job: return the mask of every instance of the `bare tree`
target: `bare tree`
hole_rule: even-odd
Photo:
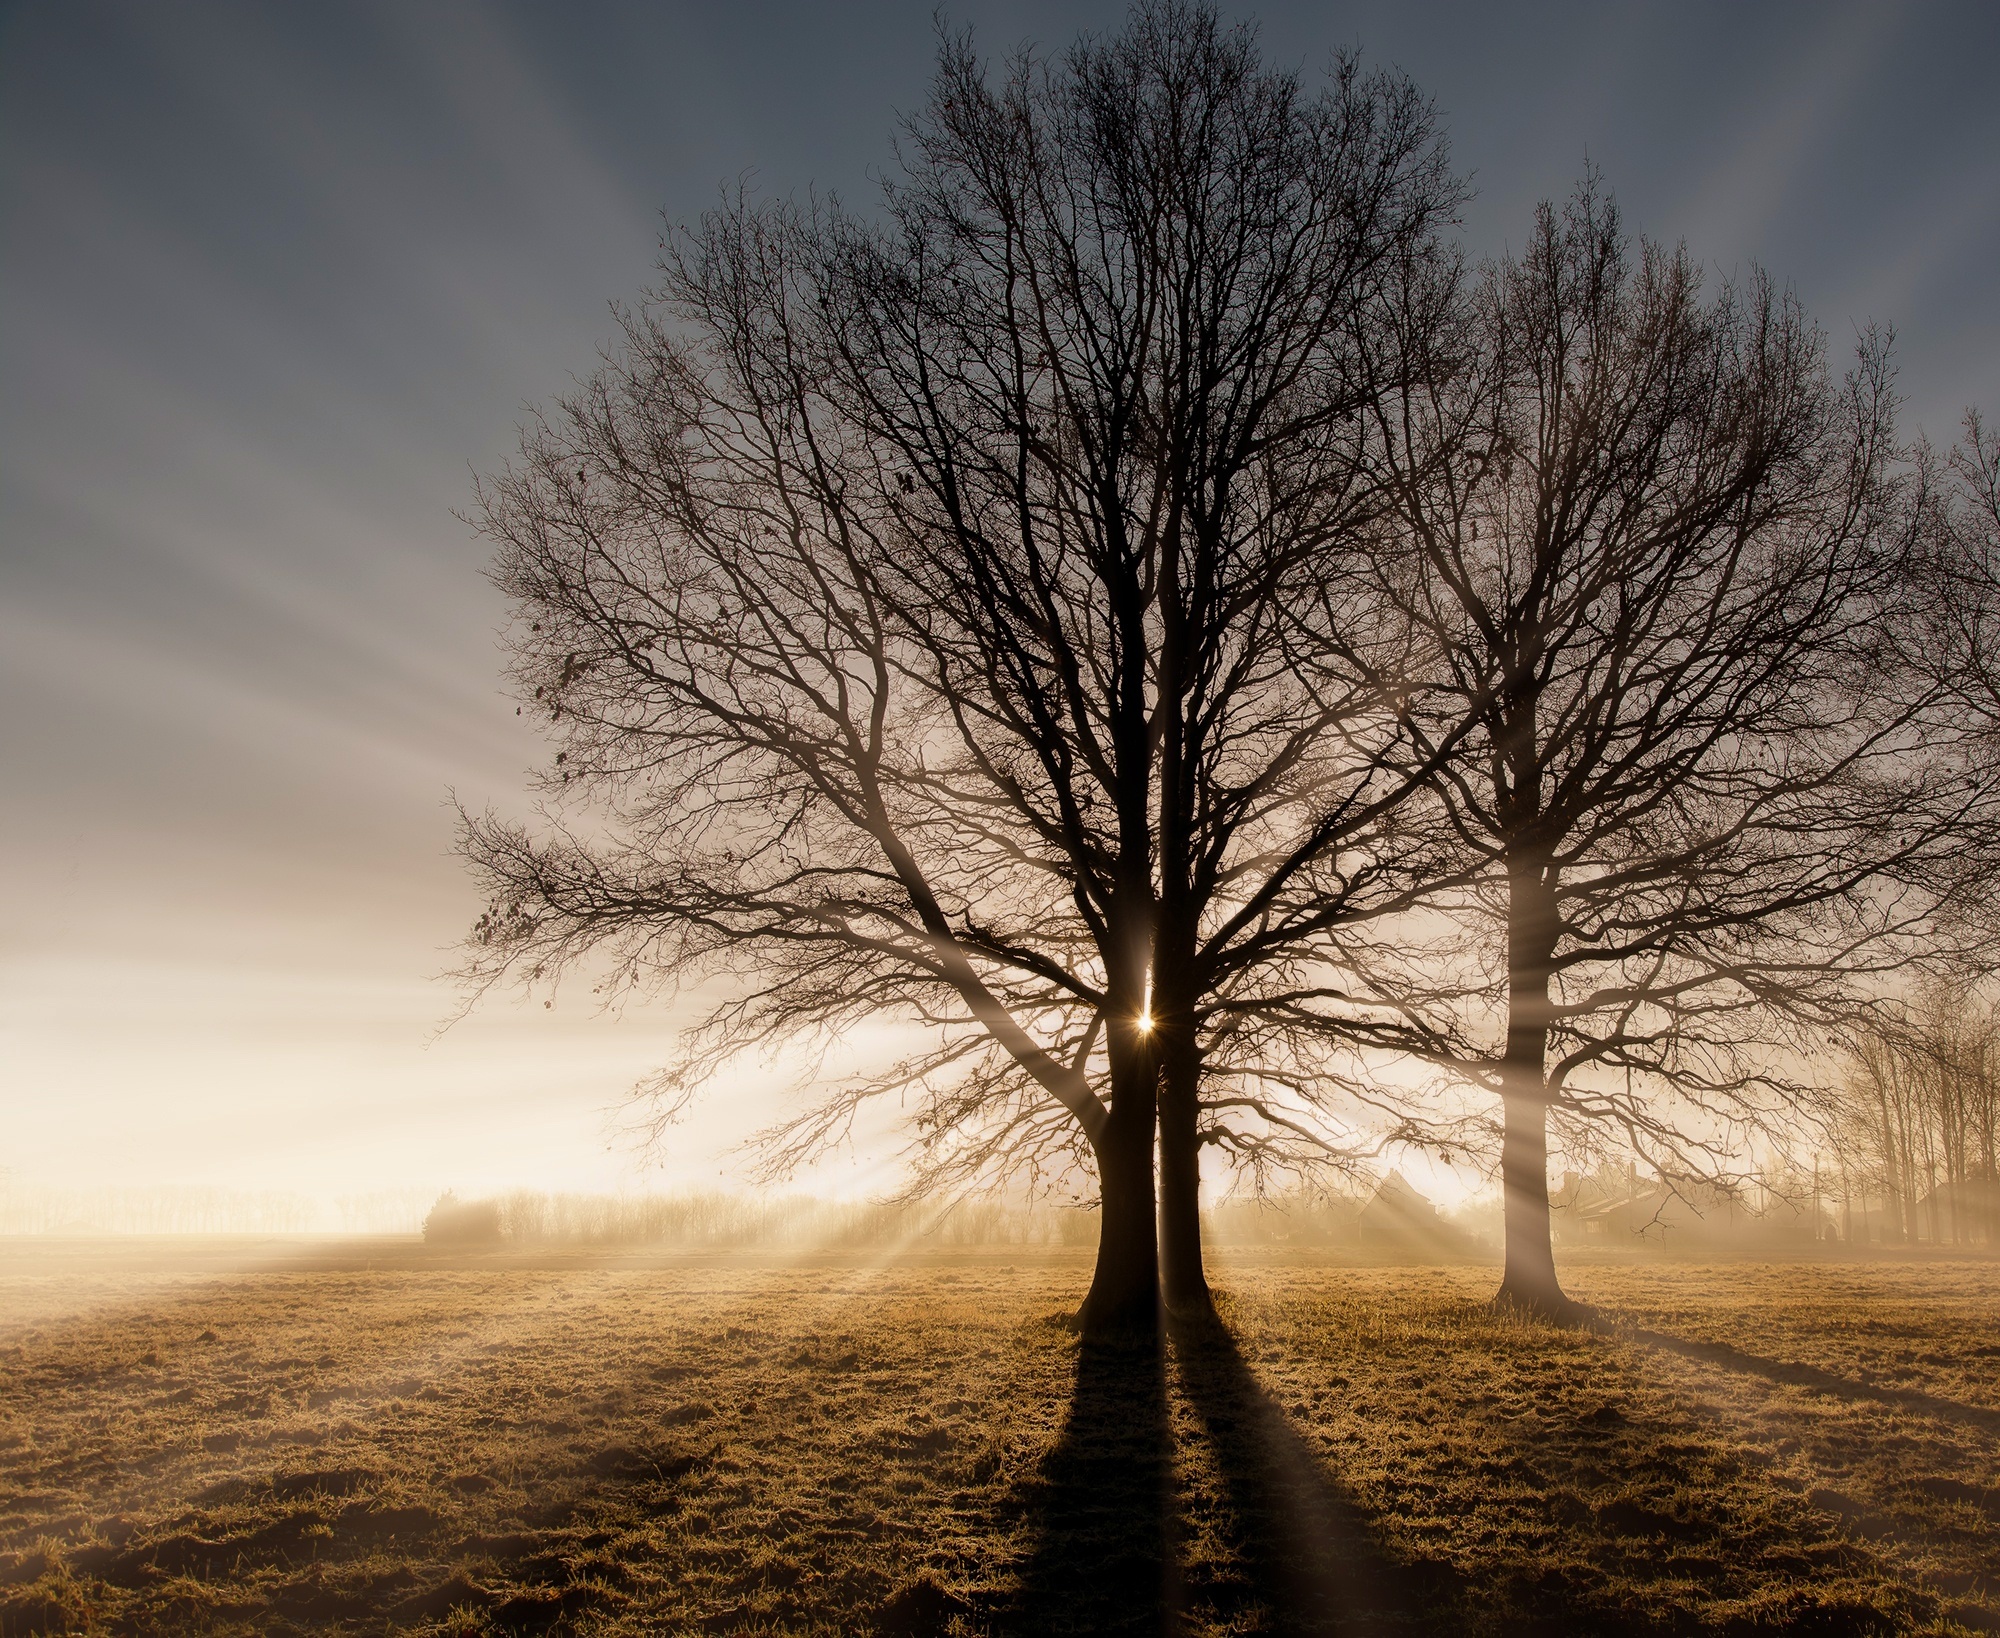
[[[1828,378],[1820,335],[1761,275],[1708,296],[1686,252],[1630,244],[1593,178],[1559,211],[1544,206],[1523,253],[1468,281],[1414,289],[1412,311],[1454,303],[1456,319],[1416,327],[1419,344],[1455,343],[1409,364],[1409,392],[1383,407],[1383,431],[1418,566],[1393,592],[1405,615],[1446,657],[1444,674],[1411,701],[1420,746],[1471,712],[1478,722],[1434,782],[1462,846],[1487,864],[1479,888],[1458,906],[1482,965],[1444,985],[1435,969],[1372,974],[1437,1060],[1500,1095],[1506,1228],[1503,1298],[1546,1311],[1565,1308],[1552,1257],[1547,1182],[1549,1121],[1613,1128],[1670,1172],[1715,1165],[1758,1122],[1796,1112],[1815,1095],[1812,1075],[1786,1070],[1809,1029],[1843,1016],[1855,981],[1898,965],[1933,932],[1940,894],[1923,876],[1978,798],[1959,759],[1924,750],[1938,691],[1909,658],[1918,622],[1911,480],[1901,475],[1883,350],[1870,344],[1844,384]]]
[[[494,577],[514,601],[514,675],[561,745],[547,787],[566,801],[535,828],[469,817],[463,847],[492,900],[473,937],[472,980],[545,979],[594,954],[616,987],[728,981],[682,1061],[653,1085],[662,1119],[743,1047],[897,1017],[925,1034],[893,1069],[831,1090],[773,1138],[782,1159],[838,1136],[866,1096],[911,1091],[927,1177],[1055,1168],[1087,1150],[1104,1207],[1097,1269],[1082,1318],[1091,1328],[1154,1323],[1162,1254],[1171,1301],[1204,1302],[1194,1187],[1205,1136],[1259,1149],[1325,1141],[1260,1093],[1243,1020],[1279,1018],[1341,927],[1407,901],[1435,873],[1393,828],[1396,806],[1423,775],[1401,719],[1412,629],[1379,619],[1380,462],[1371,458],[1384,292],[1421,259],[1458,197],[1425,105],[1407,82],[1341,62],[1318,94],[1260,64],[1249,32],[1222,30],[1208,9],[1140,8],[1126,34],[988,78],[964,41],[946,42],[930,107],[908,127],[881,218],[738,200],[669,245],[658,289],[596,378],[528,431],[519,461],[480,488],[477,519],[499,549]],[[1209,1058],[1238,1071],[1222,1096],[1202,1091]],[[1155,1225],[1155,1130],[1166,1201]]]

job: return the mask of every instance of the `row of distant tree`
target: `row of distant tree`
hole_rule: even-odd
[[[1430,106],[1406,79],[1341,61],[1321,87],[1270,67],[1205,7],[1142,5],[1124,33],[989,71],[964,39],[945,42],[929,106],[907,123],[879,210],[735,197],[670,240],[653,290],[598,373],[527,430],[518,460],[481,483],[475,508],[510,600],[514,681],[555,742],[538,819],[467,814],[462,847],[488,894],[466,970],[475,987],[587,972],[603,996],[698,994],[707,1008],[647,1095],[662,1126],[739,1053],[873,1034],[906,1047],[863,1075],[809,1078],[796,1116],[767,1135],[773,1172],[841,1139],[871,1099],[911,1110],[916,1187],[1090,1177],[1103,1212],[1086,1325],[1114,1329],[1206,1303],[1198,1187],[1205,1154],[1271,1185],[1356,1170],[1397,1144],[1497,1160],[1506,1195],[1505,1297],[1556,1310],[1548,1147],[1616,1144],[1664,1174],[1699,1177],[1826,1114],[1816,1059],[1923,967],[1965,973],[1987,961],[2000,802],[2000,458],[1975,419],[1947,457],[1900,430],[1887,341],[1871,333],[1843,374],[1794,298],[1762,273],[1716,285],[1687,250],[1632,239],[1596,178],[1528,224],[1517,253],[1475,266],[1452,237],[1464,193]]]
[[[190,1187],[78,1190],[0,1188],[0,1235],[46,1237],[361,1234],[422,1235],[435,1246],[523,1251],[635,1247],[691,1251],[776,1250],[846,1251],[1080,1247],[1096,1242],[1096,1211],[1039,1198],[900,1199],[840,1202],[799,1195],[551,1193],[527,1190],[464,1200],[406,1190],[342,1198],[333,1204],[285,1192]],[[1874,1105],[1853,1111],[1863,1125],[1822,1177],[1795,1168],[1721,1189],[1691,1179],[1672,1184],[1613,1165],[1584,1178],[1571,1172],[1553,1197],[1558,1237],[1580,1246],[1698,1252],[1806,1245],[1818,1239],[1870,1244],[1990,1245],[1998,1242],[1976,1160],[1967,1179],[1953,1181],[1941,1147],[1917,1151],[1893,1176],[1881,1165]],[[1485,1197],[1444,1212],[1392,1172],[1385,1180],[1349,1177],[1347,1191],[1227,1198],[1202,1212],[1206,1239],[1227,1245],[1355,1248],[1423,1258],[1482,1255],[1500,1227],[1500,1211]]]
[[[56,1188],[27,1185],[0,1173],[0,1234],[50,1236],[356,1233],[409,1233],[418,1227],[430,1196],[427,1191],[403,1189],[344,1195],[330,1202],[288,1191],[243,1189],[196,1185],[159,1185],[147,1187]]]
[[[450,1193],[436,1201],[423,1225],[426,1242],[444,1246],[491,1246],[522,1250],[603,1247],[652,1247],[690,1251],[772,1249],[832,1251],[902,1249],[929,1250],[970,1246],[1050,1247],[1090,1243],[1096,1227],[1087,1214],[1039,1201],[986,1199],[960,1200],[833,1201],[798,1195],[699,1192],[616,1195],[515,1190],[489,1198],[463,1201]]]
[[[1852,1048],[1853,1072],[1844,1085],[1832,1132],[1844,1238],[1894,1242],[2000,1246],[2000,1007],[1974,990],[1941,985],[1900,1006],[1873,1012],[1855,1029]]]

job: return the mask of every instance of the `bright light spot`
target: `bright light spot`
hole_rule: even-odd
[[[1153,1025],[1149,1011],[1141,1011],[1136,1020],[1136,1028],[1140,1034],[1149,1033]]]

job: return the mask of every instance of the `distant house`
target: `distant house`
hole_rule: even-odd
[[[1436,1206],[1406,1181],[1399,1171],[1392,1171],[1357,1216],[1356,1233],[1361,1245],[1428,1258],[1463,1255],[1474,1249],[1470,1236],[1440,1217]]]
[[[2000,1189],[1992,1182],[1977,1178],[1937,1185],[1918,1198],[1912,1215],[1917,1235],[1934,1244],[1994,1244],[2000,1231]]]
[[[2000,1246],[2000,1187],[1981,1179],[1967,1179],[1958,1184],[1940,1184],[1919,1194],[1913,1203],[1875,1189],[1855,1193],[1837,1201],[1832,1210],[1833,1221],[1839,1225],[1840,1238],[1858,1246],[1912,1244]]]
[[[1742,1234],[1748,1216],[1737,1196],[1711,1187],[1668,1184],[1656,1181],[1637,1186],[1622,1198],[1604,1201],[1578,1215],[1584,1238],[1608,1244],[1635,1239],[1680,1245],[1734,1240]]]
[[[1834,1238],[1834,1224],[1822,1211],[1816,1226],[1811,1205],[1765,1189],[1754,1200],[1746,1192],[1709,1183],[1642,1178],[1630,1166],[1602,1168],[1591,1174],[1567,1173],[1562,1187],[1551,1192],[1552,1224],[1558,1237],[1568,1242],[1614,1247],[1647,1245],[1678,1250],[1743,1250],[1811,1243],[1816,1238]]]
[[[1621,1167],[1606,1166],[1586,1174],[1572,1170],[1565,1172],[1561,1185],[1551,1190],[1550,1199],[1553,1226],[1558,1238],[1570,1239],[1605,1233],[1605,1211],[1633,1198],[1640,1188],[1635,1171],[1629,1164]],[[1592,1223],[1599,1225],[1593,1232],[1585,1227]]]

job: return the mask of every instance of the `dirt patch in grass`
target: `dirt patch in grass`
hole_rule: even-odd
[[[1087,1283],[1088,1259],[1072,1254],[790,1259],[429,1259],[413,1252],[313,1256],[230,1270],[20,1252],[0,1265],[0,1633],[1146,1633],[1343,1632],[1845,1634],[2000,1631],[2000,1268],[1984,1262],[1579,1267],[1570,1283],[1597,1315],[1590,1328],[1554,1328],[1493,1312],[1486,1269],[1385,1269],[1244,1252],[1218,1262],[1222,1324],[1179,1328],[1163,1351],[1085,1349],[1056,1321]]]

